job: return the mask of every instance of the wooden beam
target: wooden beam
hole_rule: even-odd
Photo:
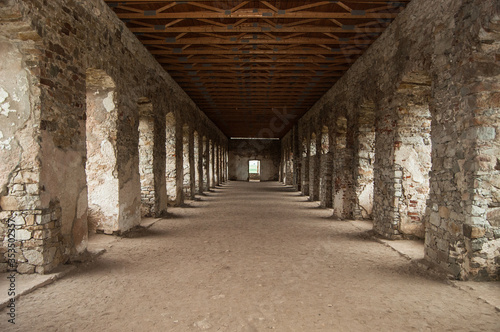
[[[245,58],[238,58],[216,59],[215,58],[209,59],[204,59],[192,58],[188,61],[182,58],[178,59],[162,58],[161,57],[156,60],[160,63],[165,63],[188,64],[194,63],[201,64],[239,64],[244,65],[250,63],[266,63],[270,64],[287,63],[287,64],[294,63],[300,64],[303,63],[311,63],[315,64],[320,63],[328,63],[332,64],[339,63],[337,64],[353,63],[357,60],[339,57],[327,58],[323,59],[313,58],[300,59],[294,58],[289,59],[281,58],[283,59]],[[274,70],[270,67],[266,67],[272,70]]]
[[[306,12],[302,11],[294,12],[286,12],[282,14],[266,11],[258,8],[256,11],[241,9],[233,13],[228,14],[213,12],[196,11],[190,12],[181,12],[155,13],[155,15],[147,11],[144,13],[117,13],[117,16],[121,19],[199,19],[207,19],[211,18],[224,19],[244,18],[253,19],[257,18],[290,19],[306,18],[315,19],[350,19],[355,20],[359,19],[363,20],[370,19],[393,19],[398,15],[394,13],[366,13],[363,15],[354,15],[350,13],[328,12]]]
[[[177,1],[167,0],[104,0],[104,2],[109,3],[136,3],[138,4],[145,3],[158,2],[156,3],[171,2],[175,2]],[[394,0],[343,0],[343,2],[358,3],[374,4],[378,4],[386,2],[394,2]],[[188,2],[214,2],[214,0],[191,0]],[[325,2],[325,0],[306,0],[309,2]],[[409,2],[412,0],[397,0],[397,2]],[[248,3],[250,1],[244,1]]]
[[[326,67],[324,68],[316,66],[301,66],[279,67],[274,68],[270,67],[261,68],[253,66],[224,66],[220,67],[216,66],[188,66],[179,68],[175,66],[169,65],[165,65],[164,68],[168,70],[179,71],[237,71],[235,72],[242,71],[282,71],[307,71],[311,70],[318,71],[324,71],[328,70],[333,71],[342,71],[350,69],[348,66]],[[312,76],[311,74],[308,75]]]
[[[307,45],[314,44],[337,45],[355,45],[370,44],[369,42],[356,40],[337,40],[329,38],[310,38],[278,39],[274,40],[270,39],[261,39],[243,38],[238,40],[238,37],[230,38],[221,38],[204,37],[200,38],[184,38],[172,40],[168,39],[162,40],[140,40],[145,45],[170,45],[177,44],[210,45],[214,44],[225,45],[242,45],[240,44],[255,45],[267,44],[276,45],[285,45],[296,44]]]
[[[176,1],[168,0],[104,0],[104,2],[113,4],[114,3],[144,4],[145,3],[170,3]],[[378,4],[383,3],[394,2],[394,0],[343,0],[343,2],[347,3],[370,4]],[[188,2],[212,2],[215,0],[191,0]],[[397,2],[403,3],[407,3],[412,0],[397,0]],[[308,2],[326,2],[323,0],[308,0]],[[250,1],[244,1],[248,3]]]
[[[206,74],[198,73],[197,76],[223,77],[232,77],[236,80],[240,80],[245,81],[254,78],[259,77],[263,77],[267,80],[274,78],[285,77],[309,77],[307,78],[316,77],[320,78],[325,77],[340,77],[344,74],[340,72],[334,73],[326,73],[324,72],[320,74],[314,75],[310,73],[275,73],[271,75],[259,73],[251,73],[248,75],[237,73],[225,73],[208,73]],[[169,71],[169,74],[174,77],[186,77],[185,71],[171,70],[173,71]]]
[[[334,55],[358,55],[364,53],[360,50],[346,50],[331,48],[329,50],[313,48],[315,49],[301,49],[285,50],[276,48],[276,50],[273,49],[269,50],[247,50],[243,49],[237,50],[224,48],[224,50],[218,50],[192,49],[183,51],[171,49],[153,50],[149,51],[154,55],[204,55],[239,55],[243,54],[248,55],[313,55],[321,54]]]
[[[130,27],[129,30],[135,33],[178,33],[182,32],[201,33],[284,33],[345,33],[349,34],[358,33],[379,33],[384,31],[386,27],[360,28],[352,27],[347,28],[323,26],[291,26],[278,28],[274,27],[255,27],[246,25],[232,26],[229,29],[227,24],[220,23],[205,19],[199,19],[197,20],[212,24],[208,26],[165,27],[161,26],[148,25],[141,22],[141,24],[149,26],[150,27]],[[373,22],[380,24],[376,21]]]

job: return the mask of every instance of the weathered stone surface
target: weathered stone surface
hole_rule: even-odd
[[[85,250],[89,219],[91,228],[111,233],[125,232],[139,223],[142,209],[148,204],[149,213],[163,213],[167,204],[167,188],[165,176],[171,169],[166,161],[166,115],[171,112],[178,123],[190,123],[196,131],[221,146],[227,145],[227,139],[180,88],[102,0],[81,1],[57,0],[48,3],[42,0],[13,0],[6,3],[0,12],[0,57],[0,158],[0,210],[24,215],[25,223],[19,225],[21,251],[34,250],[44,253],[42,264],[36,266],[36,272],[46,272],[67,259]],[[142,172],[149,175],[141,197],[141,177],[139,173],[139,119],[141,115],[141,103],[148,99],[152,108],[148,115],[153,119],[153,139],[147,138],[148,144],[153,142],[153,152],[148,153],[149,167]],[[182,154],[173,153],[174,160],[182,162]],[[9,215],[2,219],[2,226],[6,226]],[[174,179],[183,173],[173,171]],[[182,203],[182,197],[176,198],[175,204]],[[22,271],[32,272],[34,268],[30,267]],[[3,254],[0,264],[7,259]],[[2,236],[7,227],[1,227]]]
[[[360,198],[368,183],[373,182],[373,207],[374,229],[382,235],[391,238],[410,236],[425,237],[425,257],[460,279],[498,279],[500,249],[493,235],[498,233],[498,209],[500,205],[500,158],[500,129],[498,60],[500,31],[500,2],[492,0],[462,1],[448,0],[437,2],[429,0],[413,0],[391,25],[350,69],[299,121],[297,127],[282,138],[282,150],[299,151],[302,158],[296,158],[291,169],[301,172],[293,184],[305,195],[310,195],[314,188],[310,181],[323,173],[311,168],[316,162],[310,151],[312,133],[319,133],[325,125],[330,129],[330,149],[333,153],[332,188],[334,215],[341,218],[363,216]],[[370,120],[369,109],[376,115],[376,122]]]
[[[28,263],[35,266],[38,265],[42,265],[44,262],[42,253],[36,250],[28,250],[23,252],[24,257],[27,259]]]

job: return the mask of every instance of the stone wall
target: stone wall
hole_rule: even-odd
[[[498,181],[500,174],[499,90],[500,67],[499,63],[500,31],[499,2],[492,0],[413,0],[391,25],[337,83],[298,121],[298,140],[293,139],[293,132],[284,137],[281,148],[301,149],[301,164],[294,165],[308,174],[310,132],[320,132],[322,124],[335,128],[330,134],[337,147],[332,150],[334,162],[332,188],[334,215],[347,218],[373,217],[375,231],[388,238],[425,237],[425,259],[459,279],[499,279],[500,254]],[[308,184],[302,174],[302,193],[309,196]],[[322,204],[327,204],[323,195]]]
[[[229,180],[248,181],[249,177],[248,169],[249,165],[249,160],[260,160],[261,168],[261,172],[260,181],[278,181],[279,177],[280,155],[280,142],[276,140],[245,140],[233,139],[229,141],[228,155],[229,157]]]
[[[18,254],[16,258],[18,272],[46,272],[63,262],[84,252],[86,248],[89,207],[95,206],[94,211],[107,211],[94,223],[97,229],[109,233],[122,233],[140,223],[141,207],[147,201],[149,213],[160,213],[165,210],[168,185],[165,179],[172,167],[167,160],[165,146],[170,128],[166,129],[166,115],[172,113],[177,125],[188,122],[196,131],[222,146],[227,145],[227,139],[179,87],[102,0],[75,1],[71,0],[5,0],[0,3],[0,53],[2,57],[0,81],[1,112],[0,117],[0,202],[1,234],[5,245],[7,225],[11,219],[15,221]],[[141,136],[141,147],[153,146],[153,187],[150,176],[141,179],[139,166],[140,118],[140,100],[147,100],[151,104],[154,132],[153,136]],[[182,140],[178,138],[179,128],[174,127],[176,152],[174,156],[177,182],[182,181]],[[86,182],[93,166],[98,174]],[[2,255],[0,269],[6,269],[6,256]],[[176,187],[175,204],[183,203]],[[150,166],[141,170],[143,175],[151,174]],[[86,160],[96,162],[86,169]],[[98,127],[104,123],[109,124],[107,130]],[[147,152],[147,158],[151,163],[151,153]],[[141,196],[141,180],[144,184]]]

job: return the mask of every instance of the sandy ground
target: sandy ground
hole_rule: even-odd
[[[231,182],[183,208],[171,208],[172,218],[159,220],[150,228],[137,231],[124,238],[108,238],[99,244],[108,246],[107,252],[93,262],[81,265],[64,278],[20,298],[17,304],[16,326],[7,323],[6,309],[0,312],[0,331],[265,331],[272,329],[279,331],[500,331],[500,313],[492,306],[445,282],[419,272],[410,262],[395,251],[374,240],[352,223],[330,219],[330,210],[319,209],[316,202],[310,202],[293,190],[278,183],[257,183]]]

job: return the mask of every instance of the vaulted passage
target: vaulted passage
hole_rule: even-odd
[[[448,284],[418,274],[411,263],[392,249],[374,240],[352,223],[331,220],[329,210],[317,209],[317,202],[310,202],[291,187],[274,182],[232,182],[210,192],[199,201],[189,202],[189,208],[171,208],[172,218],[159,220],[151,228],[131,233],[129,237],[119,238],[107,244],[108,252],[90,266],[83,266],[69,276],[21,299],[18,304],[24,310],[16,328],[27,332],[35,321],[37,331],[50,331],[55,326],[63,330],[117,331],[150,330],[172,331],[205,330],[246,331],[321,331],[344,330],[366,331],[451,330],[473,330],[490,331],[498,327],[498,314],[493,307]]]

